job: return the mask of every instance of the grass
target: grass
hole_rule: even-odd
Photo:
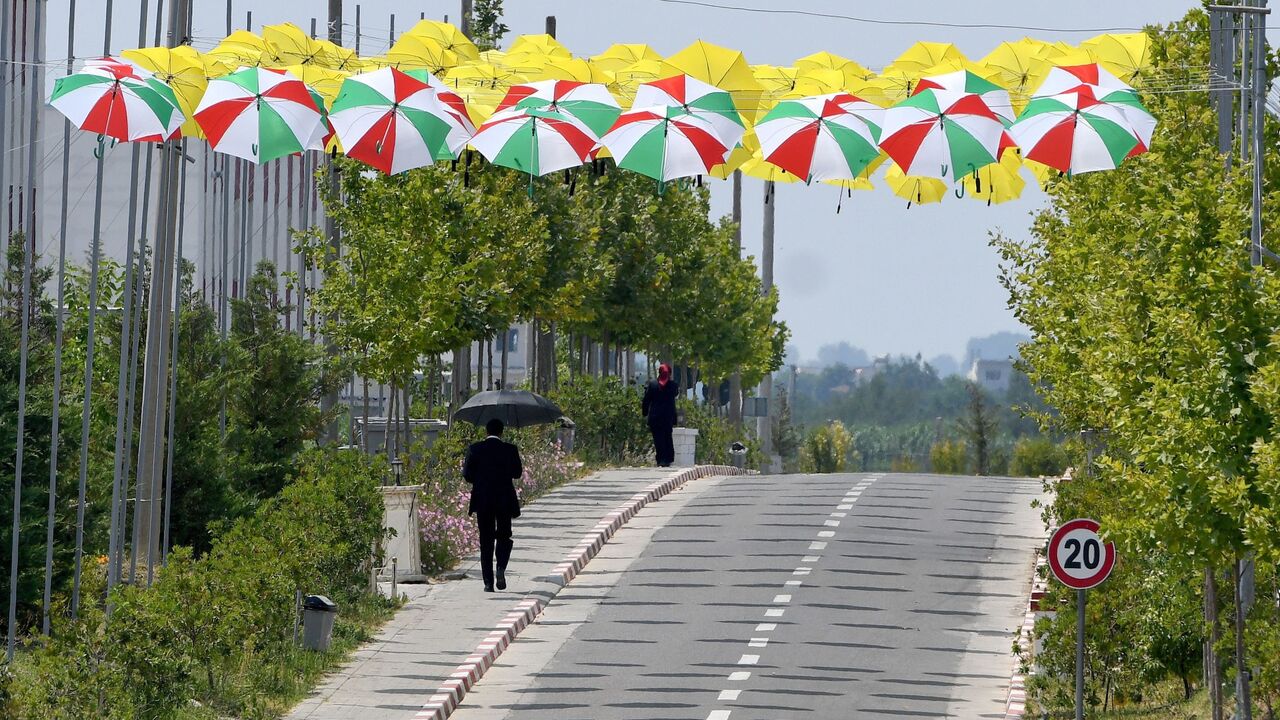
[[[1109,709],[1106,713],[1086,708],[1086,715],[1097,720],[1205,720],[1210,717],[1208,695],[1202,690],[1195,692],[1189,701],[1184,701],[1181,681],[1171,680],[1156,685],[1142,702]],[[1069,707],[1040,708],[1029,705],[1027,718],[1069,719],[1074,717],[1073,709]]]

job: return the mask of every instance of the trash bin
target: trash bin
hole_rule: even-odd
[[[572,453],[574,449],[575,435],[575,423],[567,417],[562,417],[557,421],[556,442],[564,453]]]
[[[324,595],[307,595],[304,601],[304,630],[303,645],[307,650],[326,651],[330,644],[332,631],[337,612],[337,605]]]
[[[739,442],[735,442],[731,444],[730,453],[730,458],[732,466],[739,469],[744,469],[746,461],[747,449],[743,443]]]

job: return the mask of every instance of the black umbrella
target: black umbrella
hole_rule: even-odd
[[[552,402],[541,396],[528,391],[504,390],[478,392],[454,413],[454,419],[469,422],[482,427],[490,420],[496,418],[502,421],[506,427],[517,428],[551,423],[563,416],[563,412]]]

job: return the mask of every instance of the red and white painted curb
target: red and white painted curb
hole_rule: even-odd
[[[517,603],[465,660],[436,691],[415,715],[416,720],[443,720],[451,715],[466,694],[479,680],[520,632],[533,622],[546,606],[548,600],[529,598]],[[561,562],[554,567],[546,579],[563,588],[579,573],[613,535],[642,508],[692,480],[714,476],[743,474],[743,470],[729,466],[696,466],[675,473],[665,480],[651,484],[606,515]]]
[[[1041,600],[1045,594],[1047,586],[1047,574],[1045,570],[1046,560],[1038,554],[1035,572],[1033,576],[1031,593],[1017,641],[1020,656],[1026,656],[1032,647],[1034,626]],[[1010,687],[1006,705],[1005,720],[1022,720],[1025,714],[1027,693],[1026,688],[1026,677],[1021,671],[1021,658],[1015,661],[1014,671],[1011,677]]]

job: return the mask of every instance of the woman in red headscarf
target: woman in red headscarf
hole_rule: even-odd
[[[664,363],[659,366],[658,379],[649,381],[646,387],[642,402],[642,413],[646,418],[653,437],[656,456],[656,462],[659,467],[670,467],[674,461],[673,429],[676,422],[676,399],[679,394],[679,384],[671,376],[671,367]]]

